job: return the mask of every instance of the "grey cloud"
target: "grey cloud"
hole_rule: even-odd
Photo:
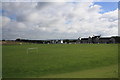
[[[54,4],[51,2],[38,2],[36,6],[37,9],[42,9],[46,7],[49,7],[47,6]]]

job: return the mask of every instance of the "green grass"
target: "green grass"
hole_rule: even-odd
[[[41,77],[42,78],[60,78],[58,77],[67,78],[117,78],[118,76],[118,65],[111,65],[113,66],[100,67],[92,69],[85,70],[81,71],[72,72],[68,73],[65,73],[53,75],[49,75]]]
[[[74,77],[81,78],[83,73],[83,76],[87,78],[90,77],[100,78],[98,77],[107,77],[105,78],[113,77],[117,77],[117,73],[116,75],[113,73],[112,72],[117,71],[117,67],[113,66],[118,64],[118,45],[116,44],[32,44],[30,45],[4,45],[3,48],[3,78],[11,78],[9,77],[16,78],[21,78],[32,77],[32,78],[48,77],[50,76],[55,77],[56,74],[58,78],[59,77],[63,78],[65,77],[64,75],[68,76],[66,77],[71,77],[71,75],[75,74],[79,74],[76,76],[72,76]],[[38,47],[38,53],[37,53],[34,51],[28,54],[27,53],[27,48],[31,48],[29,47]],[[96,72],[92,75],[97,74],[94,76],[90,76],[91,71]],[[106,72],[111,72],[111,73],[107,75],[106,76]],[[102,71],[100,74],[99,71]]]
[[[0,80],[2,77],[2,45],[0,45]]]

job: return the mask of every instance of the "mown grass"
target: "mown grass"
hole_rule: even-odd
[[[2,45],[0,43],[0,80],[2,77]]]
[[[118,76],[118,65],[113,65],[111,66],[100,67],[92,69],[91,69],[80,71],[73,72],[67,73],[58,74],[43,76],[39,78],[61,78],[59,77],[64,78],[117,78]]]
[[[105,67],[106,66],[117,65],[118,63],[118,45],[116,44],[31,44],[29,45],[6,45],[2,47],[3,51],[3,78],[7,78],[11,77],[14,78],[36,77],[40,77],[52,75],[62,74],[87,70],[91,70],[97,68]],[[37,53],[34,51],[27,54],[27,48],[31,48],[32,47],[37,47],[38,49],[38,53]],[[113,76],[111,75],[110,77],[115,77],[113,74]],[[115,68],[116,71],[117,69],[117,67],[113,67]],[[97,77],[102,77],[98,75]],[[57,76],[60,77],[62,76]],[[77,76],[80,77],[82,76]],[[108,77],[106,76],[103,77]],[[104,70],[103,68],[102,70]],[[109,68],[108,70],[110,70]],[[97,75],[97,72],[96,73]],[[88,76],[89,78],[89,75]]]

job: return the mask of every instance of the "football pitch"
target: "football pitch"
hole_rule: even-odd
[[[2,57],[3,62],[2,66],[3,72],[3,78],[117,78],[118,76],[118,44],[23,44],[21,45],[3,45],[2,48]],[[36,49],[32,49],[27,52],[28,48],[29,50],[31,48],[37,48],[37,51]]]

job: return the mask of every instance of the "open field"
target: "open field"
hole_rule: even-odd
[[[25,44],[21,45],[4,45],[2,46],[3,54],[2,53],[3,59],[3,78],[8,78],[12,77],[13,78],[27,78],[25,77],[34,78],[77,78],[114,78],[118,77],[118,45],[116,44]],[[30,51],[27,55],[27,49],[29,48],[33,48],[36,47],[38,48],[38,52],[34,51],[36,50]]]

